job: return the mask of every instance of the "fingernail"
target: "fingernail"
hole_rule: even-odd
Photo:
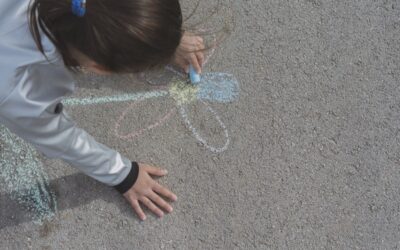
[[[163,173],[166,174],[169,172],[167,170],[163,170]]]
[[[148,218],[145,217],[143,217],[142,220],[144,221]]]

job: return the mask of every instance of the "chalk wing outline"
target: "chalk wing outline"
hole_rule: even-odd
[[[140,129],[123,135],[119,131],[120,125],[130,111],[140,102],[145,100],[144,98],[133,103],[124,111],[115,124],[114,131],[117,137],[124,140],[131,140],[140,136],[147,131],[154,129],[161,126],[174,115],[175,111],[178,110],[183,120],[186,127],[201,144],[214,153],[220,153],[226,150],[230,143],[230,139],[228,129],[216,111],[211,106],[208,102],[228,103],[236,99],[239,93],[239,84],[237,80],[233,75],[225,73],[208,73],[203,75],[204,81],[196,86],[197,88],[196,100],[205,105],[207,111],[212,114],[214,118],[222,129],[225,137],[225,141],[223,146],[219,146],[212,145],[205,139],[200,134],[192,122],[188,115],[187,108],[188,103],[176,103],[177,105],[165,114],[157,121],[146,128]],[[181,73],[174,71],[177,76],[184,77]],[[181,84],[188,84],[182,81]],[[173,94],[169,94],[170,98]]]

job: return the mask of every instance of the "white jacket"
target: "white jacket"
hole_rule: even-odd
[[[75,83],[69,72],[64,66],[62,59],[55,47],[46,36],[42,34],[42,44],[51,63],[43,56],[37,48],[29,30],[28,11],[29,0],[0,0],[0,7],[0,122],[16,134],[33,145],[48,157],[61,159],[69,163],[91,177],[110,186],[115,186],[126,180],[127,176],[131,171],[132,165],[130,160],[122,156],[117,152],[99,143],[82,129],[78,128],[63,109],[61,103],[62,97],[73,92]]]

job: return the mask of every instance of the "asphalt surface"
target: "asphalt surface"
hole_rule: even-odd
[[[27,211],[27,203],[18,201],[12,191],[12,185],[2,185],[0,200],[0,249],[399,249],[400,211],[400,133],[400,90],[398,82],[400,75],[400,2],[387,0],[338,1],[304,0],[289,1],[275,0],[233,1],[229,8],[208,19],[204,27],[217,27],[231,15],[235,17],[235,31],[216,50],[204,71],[234,74],[240,85],[240,95],[228,102],[208,102],[209,106],[197,100],[186,105],[186,120],[180,112],[172,96],[154,97],[145,100],[67,107],[70,114],[79,124],[99,140],[132,159],[168,168],[169,175],[158,180],[178,194],[178,201],[173,204],[174,212],[160,219],[150,215],[145,223],[140,222],[127,202],[114,190],[84,175],[60,161],[40,158],[49,181],[45,186],[57,199],[56,209],[50,218],[38,223],[35,209]],[[80,77],[76,98],[93,97],[158,91],[164,87],[145,84],[150,74],[144,77],[132,75],[102,77],[86,75]],[[221,146],[227,141],[224,129],[215,118],[217,113],[228,131],[229,144],[223,152],[213,152],[197,139],[186,123],[188,119],[198,133],[211,145]],[[116,135],[127,135],[149,126],[170,111],[174,113],[160,126],[142,133],[138,137],[122,139]],[[200,20],[212,11],[215,1],[206,0],[191,20]],[[186,15],[195,1],[183,2]],[[159,80],[164,83],[172,83],[171,76],[163,75]],[[119,118],[129,108],[124,119]]]

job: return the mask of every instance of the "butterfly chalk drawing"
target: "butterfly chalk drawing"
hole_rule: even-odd
[[[183,74],[168,67],[167,70],[172,71],[176,75],[173,79],[169,86],[153,91],[119,95],[113,96],[93,97],[87,98],[72,98],[66,99],[62,102],[68,106],[90,105],[119,102],[133,101],[126,109],[117,120],[114,127],[114,133],[118,138],[126,140],[133,139],[141,135],[145,132],[161,126],[178,110],[186,126],[197,140],[208,149],[216,154],[225,151],[228,147],[230,142],[229,133],[227,128],[217,113],[209,104],[209,102],[226,103],[231,102],[237,98],[239,94],[239,83],[233,75],[225,73],[207,73],[202,75],[202,81],[195,85],[188,83]],[[138,103],[147,99],[162,97],[172,97],[175,101],[176,105],[156,122],[145,128],[125,134],[121,134],[120,129],[120,125],[127,115]],[[187,105],[199,100],[214,117],[224,131],[225,141],[221,146],[210,145],[207,140],[202,137],[189,118],[187,111]]]
[[[234,101],[239,95],[239,82],[232,74],[222,73],[207,73],[202,75],[202,81],[195,85],[188,83],[188,77],[184,74],[170,66],[165,67],[166,73],[172,73],[174,77],[167,84],[163,83],[167,87],[162,87],[154,91],[124,94],[122,95],[85,98],[72,98],[66,99],[62,102],[68,106],[91,105],[118,102],[126,102],[133,101],[123,112],[116,122],[114,128],[114,132],[117,137],[124,140],[131,140],[141,135],[145,132],[161,126],[176,113],[176,110],[178,110],[187,128],[201,144],[214,153],[220,153],[226,150],[230,143],[229,131],[215,110],[210,106],[209,102],[226,103]],[[128,114],[138,103],[147,99],[157,98],[170,97],[175,100],[176,106],[174,107],[156,122],[145,128],[126,134],[121,134],[120,129],[122,122]],[[196,101],[201,102],[206,108],[209,113],[212,114],[224,132],[225,142],[222,146],[211,145],[207,140],[202,137],[189,118],[187,111],[187,105]],[[209,52],[205,54],[204,66],[213,56],[217,48],[213,46]],[[213,36],[213,44],[217,44],[217,38]],[[156,85],[152,81],[146,80],[150,85]]]

